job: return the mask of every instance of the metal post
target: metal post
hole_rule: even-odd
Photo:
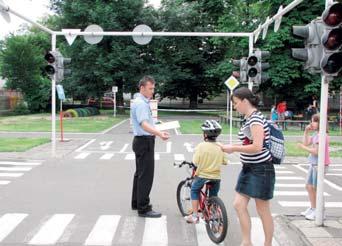
[[[226,113],[227,121],[228,123],[229,111],[229,95],[230,97],[229,93],[229,89],[227,89],[227,104]]]
[[[232,124],[233,120],[232,122],[233,114],[232,116],[233,110],[233,105],[231,101],[229,107],[230,105],[230,144],[232,144]]]
[[[319,142],[318,161],[318,165],[317,170],[318,168],[317,186],[316,209],[316,217],[315,221],[316,225],[321,226],[323,225],[324,201],[323,192],[324,194],[324,171],[325,167],[326,139],[327,119],[328,97],[328,93],[329,85],[327,77],[324,75],[322,75],[321,88],[320,112],[319,133]]]
[[[340,135],[342,135],[342,84],[340,87],[340,118],[339,116],[340,124]]]
[[[113,114],[115,118],[116,116],[116,94],[114,91],[113,105],[114,108],[113,111],[114,109]]]
[[[51,115],[51,135],[52,147],[51,151],[52,157],[55,157],[56,155],[56,75],[55,73],[52,79],[52,92]],[[56,47],[56,35],[54,34],[52,34],[52,38],[51,42],[52,46],[52,51],[55,51]]]
[[[60,122],[61,138],[61,142],[65,141],[64,140],[63,133],[63,111],[62,104],[63,100],[60,100]]]

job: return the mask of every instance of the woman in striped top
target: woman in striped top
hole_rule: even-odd
[[[243,166],[238,179],[236,187],[236,193],[234,201],[234,207],[236,210],[239,218],[242,234],[242,246],[248,246],[252,245],[251,238],[251,221],[247,207],[250,199],[254,197],[257,210],[262,222],[265,236],[265,246],[271,246],[272,242],[274,227],[270,207],[270,200],[273,196],[275,177],[275,173],[273,165],[271,161],[271,154],[264,143],[270,139],[270,133],[266,118],[262,114],[257,108],[260,99],[255,95],[246,87],[242,87],[235,90],[231,98],[235,109],[245,117],[243,124],[239,132],[239,138],[243,144],[235,145],[225,145],[221,147],[226,153],[240,152],[240,159]]]

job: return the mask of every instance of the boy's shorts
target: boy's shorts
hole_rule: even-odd
[[[216,196],[218,195],[218,192],[220,188],[220,180],[218,179],[208,179],[199,177],[195,177],[192,183],[191,188],[191,200],[199,200],[200,191],[206,181],[210,180],[213,184],[209,192],[209,197]]]

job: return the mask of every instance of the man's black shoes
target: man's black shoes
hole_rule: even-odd
[[[138,213],[139,217],[154,218],[159,218],[163,215],[161,213],[153,211],[154,210],[152,210],[142,213]]]

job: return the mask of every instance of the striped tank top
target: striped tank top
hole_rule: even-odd
[[[255,164],[263,163],[271,159],[271,155],[269,150],[267,149],[265,145],[265,141],[269,141],[270,137],[270,132],[267,120],[260,111],[256,111],[251,114],[248,118],[245,118],[238,134],[239,139],[241,140],[243,145],[253,144],[253,141],[250,127],[253,125],[260,125],[263,127],[264,135],[264,142],[263,147],[261,151],[256,153],[240,153],[240,159],[242,163]]]

